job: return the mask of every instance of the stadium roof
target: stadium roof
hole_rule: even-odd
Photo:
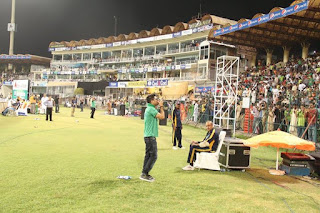
[[[67,42],[68,41],[55,42],[51,42],[48,47],[71,47],[78,46],[93,45],[111,43],[115,42],[132,40],[141,38],[145,38],[154,36],[170,34],[183,31],[189,29],[194,24],[200,22],[210,21],[214,25],[218,26],[228,24],[234,24],[238,22],[232,20],[212,15],[206,15],[199,19],[193,19],[186,23],[182,22],[178,22],[175,26],[165,25],[162,29],[158,28],[153,28],[151,31],[143,30],[138,33],[132,32],[129,35],[121,34],[116,37],[115,36],[103,37],[96,39],[92,38],[88,40],[73,41]]]
[[[27,64],[40,65],[44,65],[49,66],[50,64],[51,58],[49,58],[38,56],[26,54],[26,55],[19,54],[15,55],[11,55],[1,54],[0,57],[0,64]]]
[[[210,31],[209,38],[213,40],[226,43],[243,45],[260,48],[271,48],[275,46],[289,46],[295,43],[307,42],[320,39],[320,0],[313,0],[307,1],[299,0],[294,2],[287,8],[274,7],[269,14],[258,13],[250,20],[244,18],[239,20],[236,25],[227,24],[223,26],[216,26]],[[232,30],[237,29],[232,32],[223,33],[225,31]],[[257,22],[257,24],[250,27],[253,22]]]

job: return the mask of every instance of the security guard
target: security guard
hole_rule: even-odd
[[[182,127],[181,116],[180,107],[180,103],[178,100],[175,104],[175,108],[172,113],[172,129],[173,127],[172,133],[172,137],[173,149],[177,150],[179,146],[180,149],[184,149],[184,147],[182,147],[182,132],[181,134]],[[178,147],[176,147],[177,139],[178,141]]]

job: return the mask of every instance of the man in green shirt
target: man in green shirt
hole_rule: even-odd
[[[145,156],[143,168],[142,173],[140,177],[140,179],[145,181],[152,182],[155,180],[149,173],[153,167],[157,159],[157,144],[156,137],[158,137],[158,119],[162,120],[163,119],[165,118],[163,106],[163,101],[160,101],[158,97],[154,94],[152,94],[147,97],[147,107],[145,111],[144,118],[145,127],[144,128],[144,140],[146,145],[145,152]],[[160,107],[160,114],[158,111],[155,107],[159,105]]]

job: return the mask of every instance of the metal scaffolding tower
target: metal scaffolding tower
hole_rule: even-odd
[[[235,135],[236,121],[237,96],[238,92],[239,65],[239,57],[229,56],[221,56],[217,58],[216,80],[215,82],[214,105],[214,123],[219,126],[225,128],[230,129],[231,121],[233,126],[233,135]]]

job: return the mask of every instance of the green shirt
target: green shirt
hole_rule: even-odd
[[[92,101],[91,103],[91,107],[94,108],[96,108],[96,101]]]
[[[304,127],[305,125],[305,116],[304,112],[300,111],[299,111],[297,115],[297,126],[301,126]]]
[[[145,127],[144,128],[144,137],[158,137],[158,120],[156,117],[156,116],[159,112],[155,109],[155,106],[149,103],[148,103],[147,107],[145,111],[144,118]]]

